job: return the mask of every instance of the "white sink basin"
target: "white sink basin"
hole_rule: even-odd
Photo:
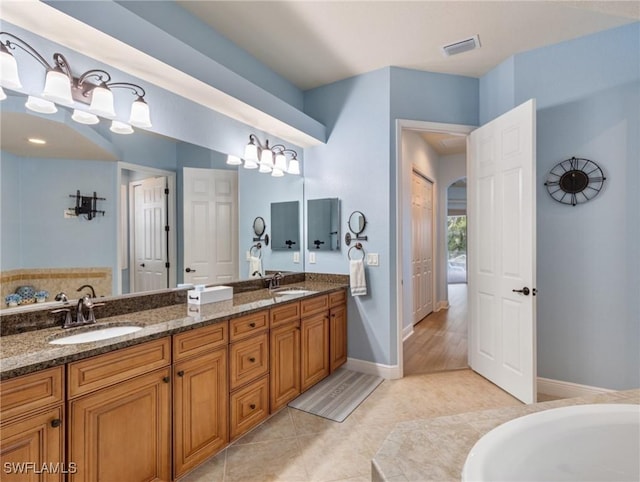
[[[276,296],[293,295],[301,295],[315,293],[313,292],[315,291],[296,288],[280,288],[282,289],[277,289],[273,290],[273,294]]]
[[[140,326],[112,326],[97,329],[51,340],[49,343],[56,345],[63,345],[85,343],[98,341],[134,333],[142,329]]]

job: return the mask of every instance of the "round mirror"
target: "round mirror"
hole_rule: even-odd
[[[364,214],[359,211],[354,211],[349,218],[348,224],[349,228],[356,236],[363,232],[366,224],[366,220]]]
[[[264,219],[261,217],[256,217],[254,220],[253,225],[253,229],[256,236],[260,237],[264,234],[266,227]]]

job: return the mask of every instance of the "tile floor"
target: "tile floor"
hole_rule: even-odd
[[[293,409],[285,408],[181,480],[185,482],[228,482],[243,481],[252,482],[275,481],[339,481],[362,482],[371,480],[371,460],[395,423],[520,404],[520,402],[469,369],[411,376],[395,381],[386,380],[341,424]]]

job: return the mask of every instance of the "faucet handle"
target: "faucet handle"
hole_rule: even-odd
[[[54,314],[60,313],[62,312],[66,313],[63,325],[63,328],[67,328],[73,325],[73,321],[70,308],[62,308],[60,309],[52,310],[51,313]]]

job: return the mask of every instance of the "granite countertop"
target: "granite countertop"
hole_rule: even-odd
[[[62,330],[60,326],[0,337],[0,376],[2,380],[129,346],[222,321],[289,302],[328,293],[345,288],[345,284],[316,281],[305,281],[300,283],[296,283],[294,287],[312,291],[314,293],[281,296],[277,296],[266,289],[257,290],[234,294],[232,300],[200,305],[183,303],[110,317],[100,318],[100,307],[95,308],[98,324]],[[132,334],[120,336],[101,341],[68,345],[52,345],[48,342],[53,339],[95,329],[98,325],[107,326],[130,325],[142,326],[142,329]]]
[[[549,409],[573,405],[611,403],[640,404],[640,389],[635,389],[552,401],[455,415],[400,423],[389,434],[372,460],[372,478],[373,482],[444,481],[459,481],[466,458],[473,445],[485,434],[494,428],[510,420],[532,413]]]

